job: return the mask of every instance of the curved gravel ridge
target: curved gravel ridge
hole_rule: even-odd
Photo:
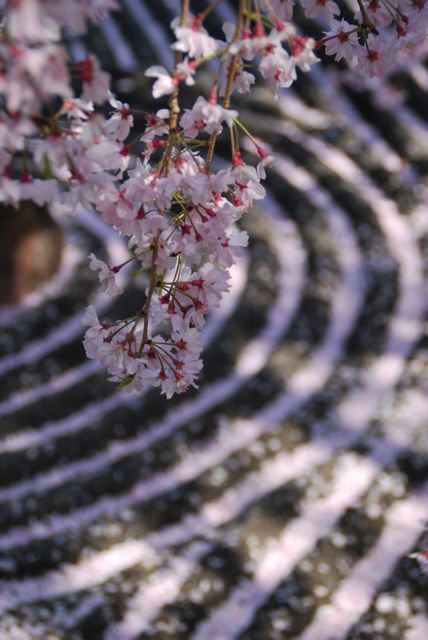
[[[123,302],[97,295],[96,283],[84,257],[89,249],[116,263],[124,260],[127,245],[93,215],[83,211],[66,225],[68,244],[61,269],[49,285],[30,297],[25,306],[5,309],[0,315],[0,504],[0,636],[6,640],[154,640],[426,640],[428,578],[412,555],[428,543],[423,523],[428,510],[428,462],[426,357],[428,212],[426,124],[427,66],[421,63],[392,80],[350,83],[348,75],[321,63],[275,103],[263,87],[242,103],[242,118],[276,159],[267,179],[267,199],[241,222],[252,238],[247,252],[233,271],[231,291],[205,328],[206,364],[200,390],[167,402],[150,392],[138,398],[114,390],[96,363],[86,361],[81,346],[81,314],[88,303],[100,309],[130,304],[139,291],[125,273]],[[67,35],[72,58],[81,60],[92,47],[104,58],[127,102],[147,91],[130,74],[153,63],[155,49],[159,51],[158,64],[169,64],[168,26],[180,0],[124,0],[121,10],[85,40]],[[233,15],[234,3],[223,0],[208,17],[214,30]]]

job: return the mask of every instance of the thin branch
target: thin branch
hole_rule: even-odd
[[[178,118],[180,114],[180,108],[178,99],[179,95],[178,86],[171,96],[169,102],[170,117],[169,118],[169,137],[167,147],[165,151],[165,156],[166,160],[165,163],[166,173],[169,174],[170,159],[177,128]],[[190,0],[182,0],[182,8],[180,20],[180,24],[182,27],[186,26],[190,10]],[[177,51],[175,55],[175,68],[182,61],[182,52]]]
[[[159,235],[156,239],[153,249],[152,267],[151,272],[149,288],[146,301],[141,314],[144,320],[143,334],[138,356],[141,356],[145,345],[148,341],[149,319],[149,314],[150,306],[153,294],[156,287],[157,277],[156,261],[158,252],[158,247]]]
[[[226,109],[230,109],[231,97],[233,90],[233,83],[235,78],[236,68],[239,58],[239,54],[235,54],[232,58],[229,67],[225,93],[223,104]],[[242,36],[244,24],[244,18],[247,4],[246,0],[240,0],[236,28],[232,42],[238,41]],[[215,131],[210,138],[208,148],[206,166],[209,171],[219,131]]]

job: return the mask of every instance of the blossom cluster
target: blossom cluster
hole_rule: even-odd
[[[231,103],[233,95],[248,93],[259,75],[276,95],[295,81],[299,69],[306,72],[318,61],[314,51],[324,44],[327,53],[346,60],[370,75],[382,72],[399,48],[409,52],[420,43],[426,22],[425,0],[359,0],[354,25],[340,18],[338,5],[332,0],[304,0],[300,2],[307,16],[331,25],[324,38],[317,41],[300,34],[291,22],[294,0],[240,0],[236,24],[224,23],[224,39],[218,41],[205,30],[204,22],[214,3],[203,14],[191,15],[189,0],[182,1],[182,15],[172,22],[176,60],[174,70],[152,65],[145,74],[153,80],[152,97],[169,100],[155,114],[145,114],[144,133],[133,134],[134,110],[111,95],[109,78],[94,55],[72,65],[60,37],[63,27],[82,34],[88,20],[100,19],[116,6],[114,0],[14,0],[9,2],[4,19],[4,36],[0,42],[0,201],[16,206],[27,198],[41,205],[50,202],[58,210],[72,212],[78,204],[95,210],[127,240],[131,259],[122,265],[108,265],[91,253],[90,268],[98,272],[101,289],[111,297],[121,293],[117,275],[130,261],[147,274],[145,296],[133,316],[116,321],[100,320],[94,307],[89,307],[84,320],[89,327],[84,340],[87,356],[98,359],[108,370],[111,380],[130,390],[140,391],[148,386],[159,387],[168,398],[195,385],[201,366],[201,331],[209,313],[218,306],[229,287],[229,271],[249,239],[235,224],[264,195],[263,178],[272,156],[248,132]],[[179,107],[181,85],[195,86],[197,72],[207,61],[219,64],[209,96],[199,95],[189,109]],[[230,142],[230,160],[226,168],[214,169],[214,151],[220,134]],[[253,141],[256,164],[246,164],[240,150],[240,134]],[[108,102],[109,112],[102,108]]]
[[[395,68],[410,58],[420,56],[426,48],[426,37],[428,25],[428,5],[425,0],[370,0],[366,2],[358,0],[358,8],[352,23],[340,17],[339,6],[331,0],[302,0],[306,13],[310,17],[318,16],[324,18],[330,27],[318,44],[325,47],[325,52],[337,61],[343,59],[353,68],[370,77],[379,76]]]

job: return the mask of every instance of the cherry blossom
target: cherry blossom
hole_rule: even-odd
[[[295,0],[271,0],[271,3],[265,3],[267,9],[269,8],[269,4],[275,11],[278,18],[283,21],[287,22],[291,21],[293,15],[293,11],[295,3]]]
[[[89,255],[90,263],[90,268],[95,271],[99,271],[98,275],[101,286],[101,290],[111,296],[124,292],[117,284],[116,275],[118,272],[118,268],[110,268],[107,264],[100,260],[92,253]]]
[[[378,36],[370,34],[364,46],[360,46],[357,51],[358,63],[358,69],[363,73],[370,77],[382,75],[391,64],[394,56],[394,50],[389,43],[384,41]]]
[[[4,17],[4,37],[0,45],[0,201],[18,208],[20,201],[29,199],[40,205],[47,203],[58,213],[72,213],[79,205],[93,210],[127,240],[130,259],[122,265],[109,265],[91,253],[88,266],[97,273],[102,294],[115,297],[122,292],[118,275],[129,264],[135,272],[144,274],[141,296],[131,316],[120,320],[99,319],[95,308],[90,306],[83,318],[86,329],[84,344],[88,358],[96,359],[107,369],[109,380],[130,392],[155,387],[168,398],[195,386],[202,366],[202,330],[211,311],[219,306],[230,285],[230,269],[248,245],[248,235],[239,228],[239,221],[266,192],[261,182],[273,159],[241,122],[233,97],[250,91],[257,78],[264,80],[275,96],[318,62],[316,51],[320,48],[369,77],[388,73],[397,64],[422,51],[428,25],[428,4],[423,0],[360,0],[358,10],[345,18],[334,0],[299,0],[307,17],[320,19],[325,31],[316,42],[291,24],[297,0],[238,1],[241,9],[237,23],[223,24],[224,40],[216,40],[204,27],[210,7],[202,14],[192,15],[184,1],[182,15],[172,22],[176,62],[171,70],[154,64],[144,74],[153,79],[152,98],[168,98],[168,107],[145,115],[144,133],[133,134],[135,112],[132,106],[117,99],[110,91],[110,75],[103,70],[95,54],[72,65],[60,35],[65,27],[80,35],[85,32],[88,22],[103,18],[119,4],[111,0],[15,0],[8,4]],[[198,94],[193,103],[181,105],[183,85],[194,86],[199,69],[209,62],[217,69],[208,95]],[[230,155],[225,167],[216,170],[214,153],[219,136]],[[254,165],[243,161],[240,136],[249,137],[257,157]]]
[[[172,77],[164,67],[157,65],[149,67],[145,72],[145,76],[152,77],[157,78],[157,79],[153,86],[152,93],[154,98],[157,99],[165,95],[171,94],[176,90],[178,83],[178,78]]]
[[[336,62],[344,58],[351,66],[355,66],[356,60],[356,49],[359,44],[356,29],[344,19],[339,20],[341,21],[333,20],[332,19],[330,31],[325,32],[325,50],[328,55],[334,55]]]
[[[203,97],[199,96],[191,110],[185,110],[180,122],[186,136],[192,138],[198,135],[199,132],[204,131],[207,133],[213,133],[221,128],[224,121],[230,128],[234,120],[238,115],[238,111],[223,108],[221,105],[207,100]]]
[[[190,58],[201,58],[208,57],[216,52],[218,45],[216,40],[209,35],[202,25],[198,17],[191,17],[187,26],[181,26],[178,20],[174,20],[172,24],[177,41],[171,46],[174,50],[188,53]]]
[[[85,101],[92,101],[101,104],[110,98],[110,76],[101,69],[99,62],[95,56],[91,54],[87,59],[81,62],[76,65],[79,76],[83,83],[83,90],[80,98]]]
[[[327,22],[332,22],[330,21],[335,18],[333,17],[339,15],[340,11],[338,5],[331,0],[300,0],[300,1],[308,18],[316,18],[318,17],[323,19]]]
[[[259,67],[261,73],[263,77],[267,82],[275,96],[278,97],[280,89],[290,87],[297,77],[294,63],[291,57],[286,50],[281,47],[275,47],[272,53],[265,55],[262,60]]]

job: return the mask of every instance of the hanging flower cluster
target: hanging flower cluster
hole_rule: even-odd
[[[0,49],[0,202],[16,205],[28,198],[40,205],[52,201],[57,209],[71,212],[78,204],[95,210],[128,241],[133,261],[149,275],[145,296],[134,316],[113,322],[100,320],[94,307],[89,307],[84,320],[89,327],[84,340],[87,356],[101,361],[115,383],[137,392],[148,386],[159,387],[168,398],[195,385],[201,366],[202,328],[210,311],[217,307],[229,286],[229,270],[249,238],[234,225],[265,194],[261,181],[272,158],[249,133],[230,104],[234,93],[247,93],[260,74],[276,97],[281,89],[291,86],[299,70],[306,72],[318,61],[313,51],[322,46],[338,60],[343,58],[369,75],[383,73],[401,53],[416,51],[426,31],[427,10],[424,0],[359,0],[353,24],[342,19],[338,5],[331,0],[300,0],[307,17],[322,19],[330,28],[318,42],[299,34],[291,23],[294,0],[240,0],[236,24],[224,23],[224,40],[214,39],[203,25],[215,2],[203,14],[191,15],[189,0],[182,0],[182,15],[172,22],[176,66],[169,71],[160,66],[150,67],[145,74],[154,80],[152,91],[154,99],[168,96],[169,106],[146,116],[142,153],[135,157],[129,137],[133,124],[133,109],[112,97],[108,74],[103,72],[95,55],[75,65],[69,63],[67,52],[59,40],[62,27],[81,34],[88,20],[100,19],[116,6],[114,0],[10,0],[6,10]],[[199,96],[191,108],[182,110],[179,104],[180,85],[195,85],[195,76],[204,63],[217,60],[218,70],[209,96]],[[101,289],[111,296],[121,293],[116,277],[126,264],[109,266],[91,253],[89,266],[98,272]],[[230,161],[227,167],[215,171],[212,162],[218,135],[223,134],[230,142]],[[240,152],[239,135],[243,133],[253,141],[258,166],[246,164]],[[108,101],[111,109],[106,117],[99,107]]]
[[[324,46],[327,55],[334,55],[336,61],[343,59],[353,68],[370,77],[382,75],[411,57],[420,54],[425,45],[428,25],[428,16],[426,0],[358,0],[358,10],[354,17],[354,22],[350,22],[340,17],[340,10],[336,3],[331,0],[302,0],[306,13],[310,17],[318,16],[324,18],[331,28],[316,46]]]

